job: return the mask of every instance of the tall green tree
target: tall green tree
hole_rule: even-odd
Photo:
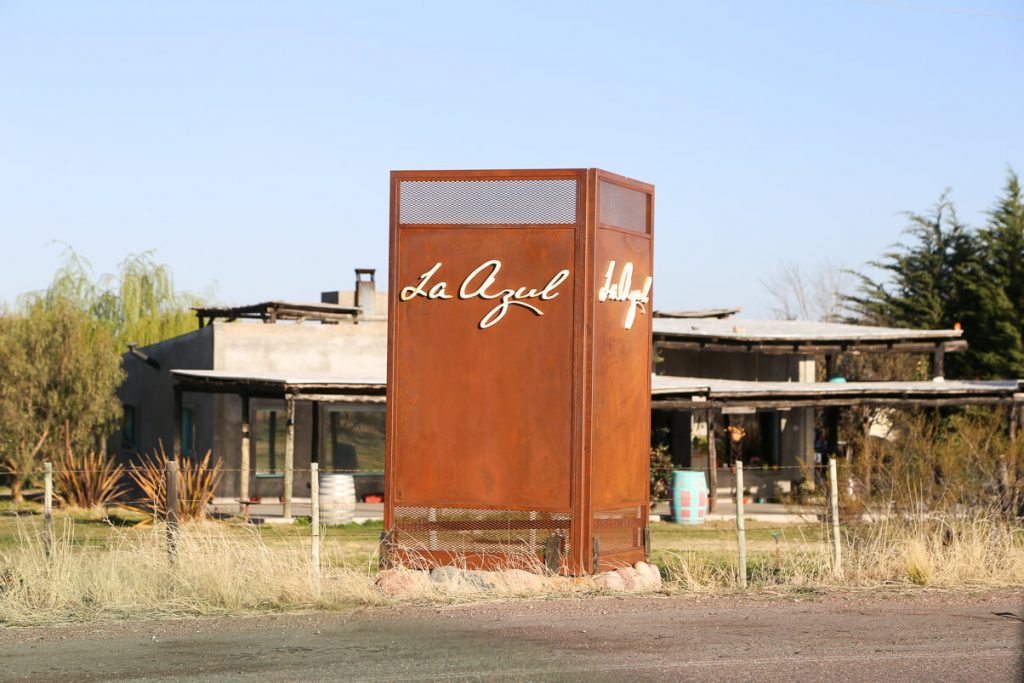
[[[969,344],[968,352],[948,358],[949,375],[956,377],[1024,377],[1024,340],[1021,327],[1020,273],[1022,269],[1020,235],[1020,189],[1012,172],[1006,195],[992,212],[989,227],[981,231],[972,230],[959,220],[954,206],[945,193],[928,214],[908,213],[910,223],[905,232],[907,239],[869,265],[883,273],[878,279],[859,273],[860,285],[857,294],[846,299],[856,321],[898,327],[944,329],[960,325]]]
[[[8,475],[14,500],[23,500],[23,487],[31,481],[40,461],[54,458],[61,452],[66,426],[73,441],[84,442],[110,433],[115,424],[120,407],[114,392],[124,379],[117,342],[107,325],[96,319],[71,299],[50,298],[32,301],[21,310],[0,316],[0,429],[0,470]]]
[[[978,232],[983,245],[986,274],[999,299],[998,335],[1012,338],[1002,348],[993,349],[991,363],[1000,367],[1002,376],[1024,378],[1024,197],[1018,175],[1010,168],[1004,191],[993,209],[989,211],[987,225]]]

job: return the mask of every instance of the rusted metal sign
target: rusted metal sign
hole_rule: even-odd
[[[580,574],[636,561],[644,557],[648,509],[650,403],[653,187],[596,169],[527,171],[405,171],[392,173],[388,405],[385,525],[390,562],[458,563],[479,567],[507,564],[525,556],[539,556],[566,573]]]

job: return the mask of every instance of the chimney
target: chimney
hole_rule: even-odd
[[[375,269],[365,269],[355,268],[356,278],[354,301],[354,305],[362,309],[361,317],[371,317],[375,315]]]

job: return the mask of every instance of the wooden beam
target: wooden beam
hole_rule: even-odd
[[[907,395],[894,397],[846,397],[842,398],[800,397],[768,398],[742,397],[734,399],[726,398],[717,398],[706,402],[666,399],[652,400],[652,408],[668,410],[707,408],[709,405],[714,407],[780,409],[810,407],[884,406],[891,407],[934,407],[980,405],[1009,405],[1015,400],[1007,395],[969,396],[946,398]]]
[[[311,443],[310,461],[318,463],[320,462],[320,405],[320,401],[313,401],[311,404],[312,413],[310,445]]]
[[[182,401],[182,389],[180,385],[175,385],[173,391],[173,415],[174,431],[172,441],[172,451],[170,455],[170,459],[177,459],[182,447],[182,416],[183,412]]]
[[[930,359],[930,374],[932,378],[940,378],[944,377],[944,350],[940,345],[932,353]]]
[[[825,417],[826,421],[827,439],[826,453],[829,458],[837,457],[838,453],[839,429],[839,421],[840,415],[838,406],[831,406],[826,409]]]
[[[294,454],[295,420],[295,400],[289,396],[287,403],[286,434],[283,490],[283,507],[282,514],[285,519],[291,519],[292,513]]]
[[[241,441],[239,467],[239,500],[244,501],[250,501],[250,398],[249,394],[242,394],[241,399]]]
[[[965,351],[968,347],[966,340],[953,340],[940,342],[930,341],[848,340],[825,341],[809,343],[789,340],[770,341],[732,340],[723,339],[713,340],[691,340],[683,341],[660,338],[654,341],[660,349],[671,350],[736,352],[740,350],[768,355],[818,355],[840,353],[933,353],[938,345],[946,352]]]

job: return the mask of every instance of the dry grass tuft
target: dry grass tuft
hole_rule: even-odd
[[[0,624],[21,625],[87,620],[244,613],[261,611],[332,610],[397,603],[439,605],[509,599],[581,596],[603,593],[590,578],[568,579],[547,575],[532,554],[500,572],[443,571],[432,581],[424,568],[402,568],[377,573],[373,542],[356,547],[342,534],[324,545],[321,571],[311,565],[308,537],[288,536],[269,544],[257,529],[204,520],[181,525],[176,562],[169,563],[164,526],[110,529],[103,544],[91,545],[75,541],[73,521],[67,519],[48,563],[39,531],[22,531],[17,544],[0,548]],[[753,591],[853,589],[886,586],[924,586],[952,589],[1024,587],[1024,529],[994,512],[980,510],[971,512],[890,517],[876,523],[845,527],[843,575],[833,573],[830,548],[812,528],[807,538],[788,539],[778,557],[772,552],[754,552],[748,562],[749,585]],[[727,543],[717,550],[660,552],[665,578],[662,593],[698,592],[709,593],[738,590],[736,558]]]
[[[779,558],[765,552],[748,558],[748,574],[751,586],[757,588],[867,588],[885,585],[930,586],[949,589],[1015,587],[1024,587],[1024,528],[1008,521],[994,510],[975,510],[970,512],[894,516],[875,523],[846,526],[843,531],[843,567],[839,576],[834,572],[830,545],[812,537],[790,542]],[[733,553],[684,552],[666,554],[665,568],[670,591],[703,592],[730,590],[738,587],[738,567]],[[826,537],[827,530],[823,528],[821,537]]]
[[[168,562],[165,529],[159,525],[140,530],[117,530],[109,545],[77,547],[73,540],[73,526],[69,521],[55,544],[52,559],[47,563],[40,538],[25,536],[12,554],[0,556],[0,623],[15,625],[86,620],[239,613],[266,610],[335,609],[380,603],[383,597],[372,585],[372,571],[347,567],[325,567],[318,576],[310,562],[308,545],[297,541],[283,547],[270,548],[256,531],[230,533],[223,525],[206,521],[183,524],[180,530],[176,563]]]

